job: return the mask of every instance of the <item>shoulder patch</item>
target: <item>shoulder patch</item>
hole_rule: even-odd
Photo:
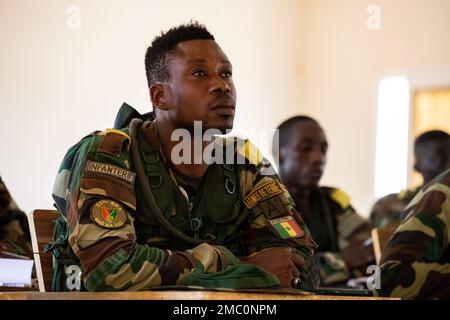
[[[340,189],[336,189],[338,188],[334,189],[333,189],[330,195],[331,199],[338,203],[342,208],[343,209],[345,209],[349,207],[351,202],[350,203],[350,198],[345,192]]]
[[[111,200],[100,200],[92,205],[90,214],[92,221],[101,227],[109,229],[117,229],[122,227],[126,224],[127,220],[127,215],[124,208],[116,202]]]
[[[299,238],[305,235],[305,233],[298,224],[292,216],[285,216],[280,218],[272,219],[267,219],[268,222],[278,234],[282,239],[286,239]]]
[[[111,129],[106,129],[104,137],[97,151],[100,152],[110,154],[116,157],[119,157],[122,150],[124,144],[126,144],[128,151],[131,143],[131,137],[125,133],[119,130]]]
[[[237,153],[244,157],[245,159],[250,160],[248,161],[256,166],[257,166],[262,162],[264,158],[262,154],[256,146],[247,139],[244,143],[243,141],[239,143],[238,144],[237,149]]]
[[[85,168],[85,171],[108,175],[114,177],[121,179],[129,183],[134,184],[136,174],[133,172],[110,164],[87,160]]]
[[[281,183],[277,180],[273,180],[268,182],[264,183],[256,188],[243,198],[243,201],[247,208],[252,209],[259,202],[284,192]]]

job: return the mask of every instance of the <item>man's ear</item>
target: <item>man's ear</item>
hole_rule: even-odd
[[[417,159],[414,164],[414,170],[420,173],[421,173],[420,166],[418,163]]]
[[[283,163],[284,159],[284,155],[281,149],[281,147],[279,147],[278,150],[274,151],[274,152],[273,156],[275,157],[273,158],[278,160],[278,166],[279,166]]]
[[[154,107],[155,107],[162,110],[167,110],[166,100],[165,95],[165,89],[163,84],[152,84],[149,89],[150,97],[152,103]]]

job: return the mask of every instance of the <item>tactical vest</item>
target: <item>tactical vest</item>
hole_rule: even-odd
[[[169,222],[171,226],[187,236],[203,242],[225,246],[238,256],[248,255],[239,227],[245,220],[245,216],[249,212],[242,203],[239,185],[239,176],[243,165],[227,164],[213,164],[209,166],[195,196],[189,197],[186,192],[181,189],[169,171],[159,152],[147,140],[140,125],[135,143],[138,147],[140,160],[144,168],[145,176],[157,205],[165,220]],[[167,249],[184,251],[193,248],[193,244],[171,235],[157,220],[146,200],[146,196],[139,178],[135,181],[136,203],[136,212],[132,213],[138,243],[145,244],[162,249]],[[53,241],[46,246],[46,252],[52,252],[54,257],[52,291],[67,291],[66,280],[66,268],[70,265],[77,265],[81,267],[68,242],[68,228],[63,216],[55,221]],[[120,130],[129,135],[129,127]]]
[[[231,164],[210,164],[195,195],[190,197],[184,190],[180,188],[174,177],[170,172],[160,153],[146,140],[141,125],[136,136],[137,140],[132,143],[138,143],[140,159],[144,169],[146,179],[159,209],[166,220],[176,229],[188,236],[201,241],[225,246],[238,256],[247,254],[243,245],[238,223],[237,219],[243,210],[239,185],[239,174],[241,169],[239,165]],[[192,244],[170,235],[167,231],[157,220],[146,200],[146,196],[141,181],[137,178],[135,184],[137,208],[134,218],[138,243],[146,244],[163,249],[180,250],[186,250],[192,248]]]
[[[205,242],[212,244],[225,246],[237,256],[245,256],[249,254],[244,244],[241,226],[251,212],[243,205],[239,178],[246,164],[211,164],[207,170],[195,195],[190,197],[178,185],[159,152],[147,140],[140,125],[133,144],[144,174],[139,174],[135,181],[136,209],[132,214],[138,243],[163,249],[178,250],[186,250],[194,247],[193,242],[174,237],[169,230],[174,229],[181,233],[185,238],[192,239],[198,243]],[[53,241],[47,246],[46,251],[52,251],[54,256],[53,291],[67,291],[65,270],[67,265],[74,264],[80,265],[78,259],[73,253],[68,242],[68,228],[65,220],[62,216],[56,222]],[[254,265],[240,264],[216,274],[206,274],[193,272],[190,281],[209,287],[222,281],[229,281],[229,277],[235,278],[239,273],[241,279],[246,279],[251,285],[243,281],[248,287],[272,287],[278,285],[278,280],[272,275]],[[133,118],[148,120],[153,118],[153,114],[140,115],[133,109],[124,103],[115,122],[115,129],[130,134],[130,123]],[[164,227],[158,219],[156,210],[161,214],[163,222],[171,227]],[[150,189],[150,194],[154,202],[148,202],[146,187]],[[132,171],[136,165],[136,157],[132,157]],[[233,140],[235,148],[237,140]]]

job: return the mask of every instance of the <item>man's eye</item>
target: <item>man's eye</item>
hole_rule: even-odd
[[[308,151],[312,150],[312,146],[308,144],[309,145],[302,145],[300,148],[300,150],[304,151]]]
[[[232,72],[230,71],[226,71],[222,73],[222,77],[229,78],[233,77],[232,76]]]
[[[202,70],[197,70],[199,71],[194,71],[192,74],[197,77],[202,77],[206,76],[206,73]]]

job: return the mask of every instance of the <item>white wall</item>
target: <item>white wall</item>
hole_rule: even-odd
[[[66,149],[87,133],[112,126],[117,111],[124,100],[144,113],[150,109],[144,69],[144,54],[153,37],[172,26],[195,19],[207,25],[234,65],[234,75],[238,93],[238,109],[235,128],[265,128],[281,121],[288,107],[295,106],[300,96],[300,80],[296,69],[301,52],[301,0],[284,0],[282,6],[276,0],[188,1],[63,0],[0,0],[0,128],[1,142],[0,173],[19,205],[26,211],[36,208],[52,208],[51,193],[55,174]],[[81,30],[70,30],[65,26],[69,17],[65,10],[73,3],[81,8]],[[268,145],[263,143],[264,152],[268,150]]]
[[[53,204],[50,195],[57,168],[66,149],[86,133],[112,126],[116,111],[124,100],[144,113],[150,108],[147,91],[143,60],[146,47],[160,31],[193,18],[207,25],[234,64],[234,76],[238,92],[238,109],[235,128],[273,128],[288,116],[304,112],[316,117],[326,129],[331,145],[328,165],[323,182],[341,187],[350,194],[357,209],[366,214],[372,202],[375,123],[377,86],[380,77],[392,75],[407,75],[413,87],[449,85],[450,57],[450,0],[231,0],[227,1],[81,0],[0,0],[0,126],[1,142],[0,173],[21,207],[27,211],[33,208],[49,208]],[[374,3],[380,6],[382,14],[381,31],[369,31],[366,26],[366,8]],[[66,9],[72,3],[81,8],[81,30],[70,31],[66,26]],[[262,149],[267,154],[269,147],[268,142],[260,142]]]

